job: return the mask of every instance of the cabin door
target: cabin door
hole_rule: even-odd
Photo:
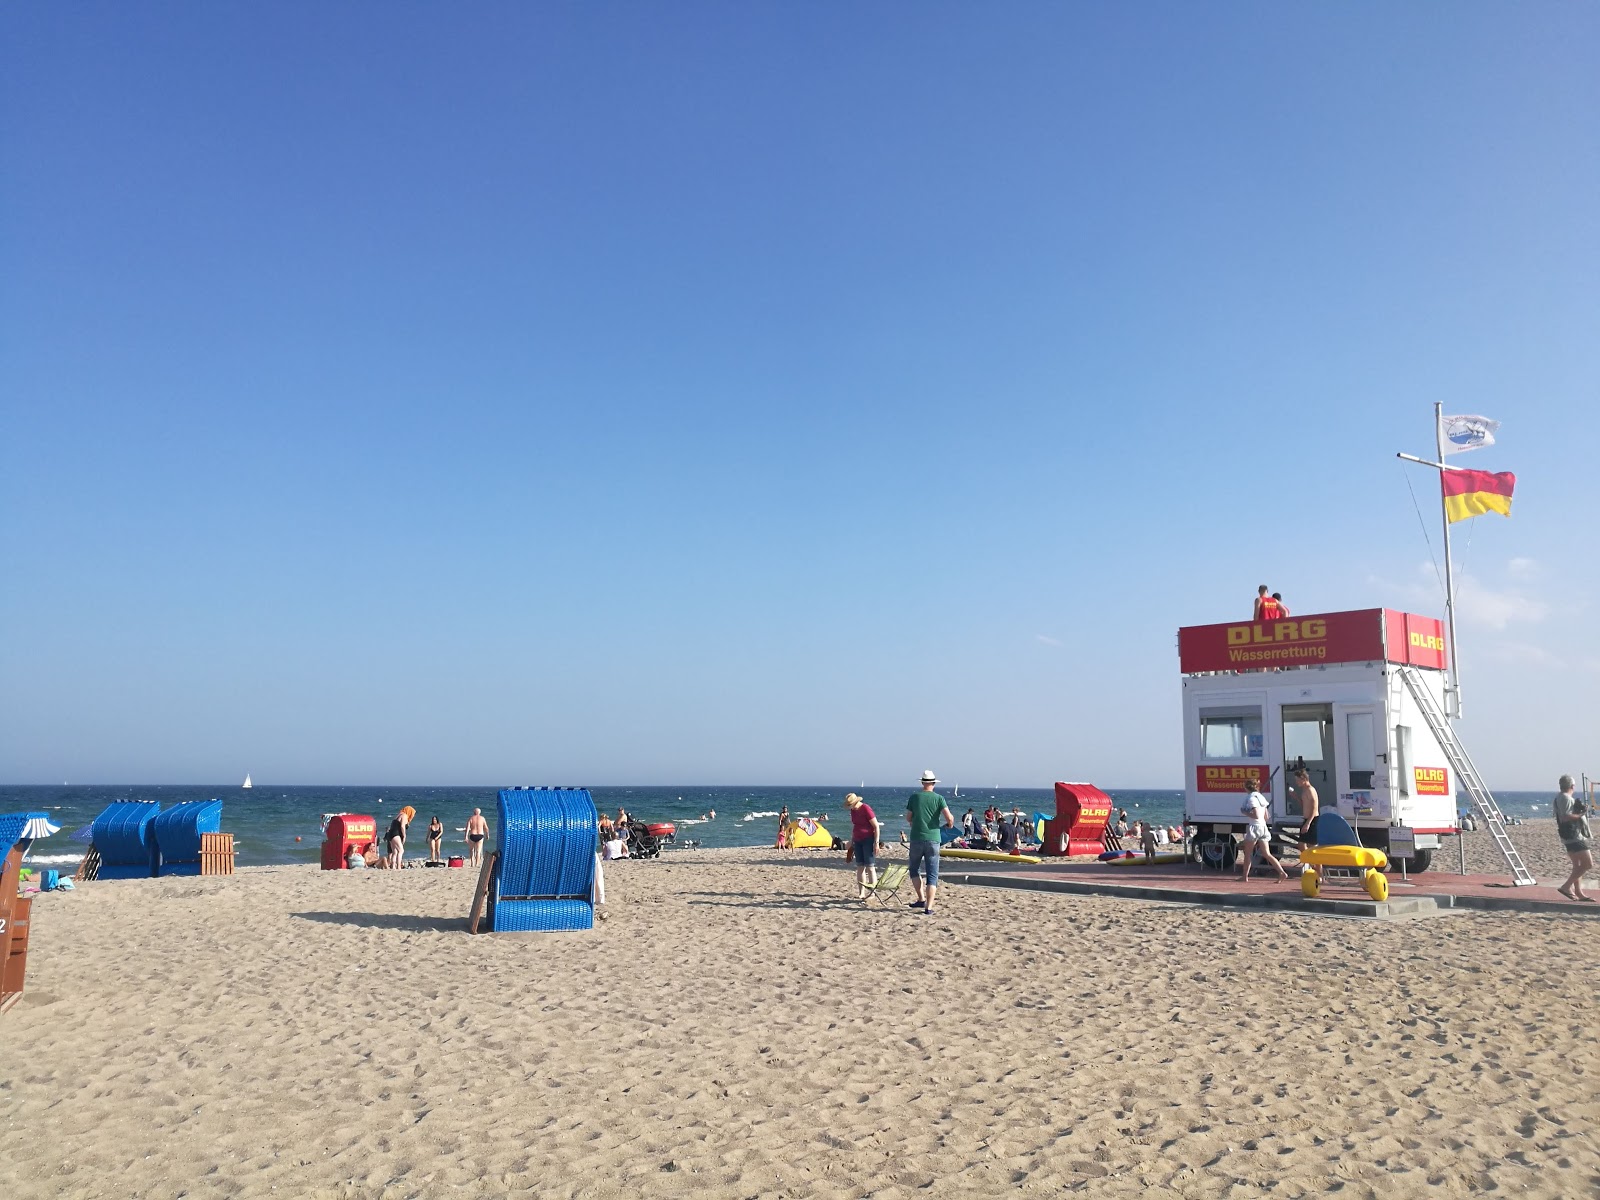
[[[1332,704],[1300,704],[1282,706],[1285,800],[1283,816],[1298,821],[1302,816],[1300,797],[1294,786],[1293,772],[1302,765],[1307,769],[1312,786],[1317,790],[1320,804],[1330,803],[1335,793],[1334,769],[1335,765],[1333,708]]]
[[[1381,712],[1373,705],[1342,705],[1336,705],[1334,726],[1338,769],[1336,773],[1337,790],[1333,795],[1318,793],[1324,807],[1334,808],[1350,821],[1378,819],[1387,821],[1389,788],[1386,757],[1380,749],[1384,731]]]

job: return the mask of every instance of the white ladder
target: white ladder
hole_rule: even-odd
[[[1465,749],[1456,737],[1445,716],[1431,695],[1418,669],[1410,666],[1398,666],[1397,671],[1415,700],[1431,730],[1442,746],[1458,780],[1465,786],[1475,810],[1486,826],[1501,854],[1510,868],[1515,886],[1528,886],[1538,883],[1506,831],[1503,815],[1491,793],[1483,782]]]

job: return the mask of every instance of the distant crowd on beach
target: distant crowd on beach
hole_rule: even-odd
[[[410,827],[415,817],[415,808],[408,805],[400,809],[390,823],[382,840],[382,850],[377,842],[369,842],[359,848],[352,845],[346,859],[348,869],[402,869],[406,866],[405,849]],[[464,829],[464,840],[467,846],[466,865],[480,866],[482,848],[487,836],[488,826],[480,808],[475,808]],[[444,866],[447,862],[442,853],[442,845],[445,829],[440,817],[435,813],[426,828],[428,856],[420,865],[426,866]],[[419,865],[414,859],[411,866]]]

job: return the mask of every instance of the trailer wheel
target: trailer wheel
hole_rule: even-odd
[[[1311,898],[1316,898],[1320,891],[1320,877],[1315,867],[1307,866],[1301,875],[1301,890],[1304,897]]]
[[[1204,867],[1227,872],[1233,868],[1237,855],[1237,848],[1231,836],[1223,835],[1200,844],[1200,861]]]
[[[1382,872],[1370,868],[1364,872],[1364,887],[1368,894],[1374,901],[1382,902],[1388,899],[1388,881]]]

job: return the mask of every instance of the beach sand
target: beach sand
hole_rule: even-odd
[[[101,883],[37,900],[27,996],[0,1020],[0,1193],[7,1197],[821,1196],[1137,1195],[1162,1186],[1182,1196],[1343,1196],[1594,1195],[1600,1188],[1600,1032],[1593,992],[1600,975],[1600,921],[1516,914],[1469,914],[1383,923],[950,886],[936,915],[862,909],[840,856],[735,849],[608,865],[608,918],[589,934],[469,936],[462,931],[474,881],[469,871],[321,872],[305,867],[249,868],[230,878]]]

